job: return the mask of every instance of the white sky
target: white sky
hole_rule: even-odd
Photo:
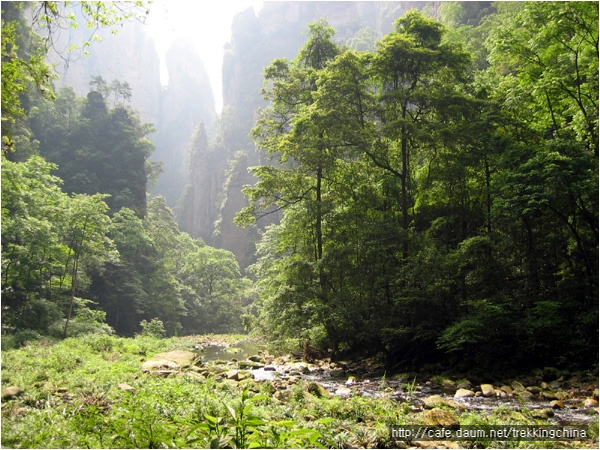
[[[231,25],[234,15],[250,7],[257,13],[262,9],[263,1],[241,0],[176,0],[166,1],[153,1],[147,23],[156,44],[157,50],[161,59],[161,81],[164,86],[168,83],[168,79],[164,62],[164,56],[173,40],[182,37],[190,37],[195,46],[209,76],[215,97],[217,112],[221,113],[222,105],[222,75],[223,47],[231,39]]]

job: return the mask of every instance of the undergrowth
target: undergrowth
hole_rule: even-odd
[[[157,353],[178,349],[189,349],[195,339],[163,339],[150,336],[128,338],[100,335],[90,335],[56,342],[34,341],[21,348],[2,352],[2,387],[17,386],[23,389],[22,395],[2,403],[2,446],[13,448],[364,448],[396,448],[399,443],[390,438],[390,426],[402,424],[419,424],[420,417],[409,405],[389,398],[318,396],[311,392],[310,383],[303,381],[289,388],[289,398],[283,402],[274,398],[275,389],[272,383],[246,380],[237,384],[221,380],[215,372],[205,377],[192,377],[184,372],[163,377],[141,372],[141,363]],[[527,415],[499,409],[486,418],[468,412],[460,415],[461,424],[488,424],[527,423]],[[506,446],[503,442],[465,443],[476,448]],[[509,443],[516,447],[558,445],[554,443],[529,443]],[[595,425],[597,443],[597,421]]]

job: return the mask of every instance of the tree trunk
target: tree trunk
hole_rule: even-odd
[[[77,276],[79,257],[79,253],[76,253],[75,255],[72,276],[72,280],[71,293],[69,307],[67,315],[63,334],[63,338],[67,337],[68,328],[70,321],[74,302],[74,298],[76,290],[77,282]]]
[[[406,233],[409,228],[409,217],[408,210],[409,212],[408,195],[408,175],[409,167],[408,144],[408,139],[406,135],[406,127],[403,123],[401,131],[401,153],[402,159],[401,182],[401,202],[402,224],[402,228],[405,233],[403,237],[403,256],[407,258],[409,250],[409,244],[408,237]],[[407,113],[403,110],[403,119]]]
[[[322,230],[322,204],[321,206],[322,198],[322,167],[319,166],[317,169],[317,175],[316,198],[316,220],[315,229],[317,244],[317,250],[316,257],[317,261],[321,261],[323,253]]]

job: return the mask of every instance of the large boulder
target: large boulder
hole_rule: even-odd
[[[169,371],[175,371],[186,368],[196,364],[200,361],[200,357],[196,353],[180,350],[174,350],[174,351],[158,354],[149,359],[142,364],[142,371],[147,372],[155,372],[168,370]]]

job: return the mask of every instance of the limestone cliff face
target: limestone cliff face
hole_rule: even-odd
[[[219,212],[219,216],[215,232],[216,236],[215,245],[231,251],[235,256],[241,268],[245,269],[256,260],[255,255],[255,245],[260,238],[257,227],[243,228],[236,226],[233,222],[236,213],[248,204],[242,192],[242,188],[246,185],[253,185],[257,180],[248,172],[248,155],[244,152],[238,152],[229,163],[228,174],[223,186],[223,198]]]
[[[192,181],[185,188],[180,202],[176,211],[178,224],[181,230],[187,232],[194,238],[200,238],[209,245],[215,245],[216,238],[214,234],[215,222],[218,217],[219,207],[217,203],[222,187],[226,158],[222,157],[218,151],[213,151],[209,146],[207,135],[203,123],[196,128],[191,147],[189,163],[189,173],[193,174]]]
[[[187,181],[188,169],[187,164],[193,132],[200,123],[204,123],[207,129],[211,128],[216,113],[214,99],[208,76],[201,60],[191,46],[184,39],[174,43],[165,56],[169,78],[168,87],[161,92],[160,99],[160,109],[156,136],[154,140],[156,149],[152,159],[162,162],[164,171],[153,188],[151,193],[163,195],[170,206],[175,206],[180,198]]]

